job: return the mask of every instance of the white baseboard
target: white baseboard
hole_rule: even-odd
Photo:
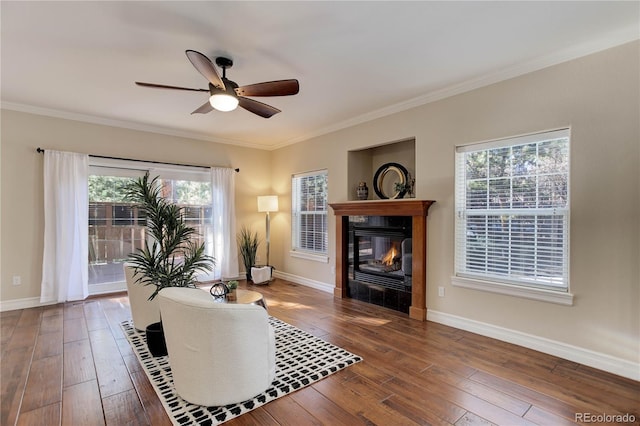
[[[582,364],[635,380],[640,382],[640,363],[637,363],[561,342],[473,320],[458,316],[432,310],[427,311],[427,320],[453,327],[521,346]]]
[[[6,301],[0,301],[0,312],[31,308],[56,304],[56,302],[44,303],[40,303],[40,297],[32,297],[30,298],[15,299]]]
[[[317,281],[291,274],[275,270],[274,271],[272,276],[283,279],[302,285],[333,294],[335,286],[331,284],[328,284],[323,282]]]
[[[274,270],[273,275],[275,277],[281,278],[292,282],[333,294],[334,286],[332,285],[302,277]],[[39,297],[28,298],[0,301],[0,312],[31,308],[49,305],[55,303],[48,303],[42,304]],[[124,290],[116,287],[118,286],[106,286],[97,291],[92,291],[91,295],[109,294],[109,293],[122,291]],[[245,273],[241,273],[237,279],[246,279]]]
[[[16,299],[4,301],[0,301],[0,312],[31,308],[55,304],[58,302],[40,303],[40,297],[32,297],[28,298]],[[126,285],[123,281],[122,283],[115,283],[99,284],[90,286],[90,291],[89,296],[117,293],[118,292],[126,291]]]
[[[93,284],[89,286],[89,296],[108,294],[118,292],[127,291],[126,281],[120,282],[114,282],[97,284]]]

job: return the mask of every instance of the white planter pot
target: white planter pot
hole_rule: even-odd
[[[147,326],[153,323],[160,322],[160,312],[159,305],[157,297],[150,301],[148,299],[155,290],[155,286],[136,283],[134,276],[134,269],[129,265],[124,263],[124,267],[130,306],[134,327],[139,330],[145,331]]]

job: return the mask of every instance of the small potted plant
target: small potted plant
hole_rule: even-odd
[[[250,228],[243,226],[237,236],[237,241],[243,264],[245,268],[247,281],[252,281],[251,271],[251,267],[255,266],[257,253],[259,242],[257,232],[253,232]]]
[[[230,280],[232,281],[228,281],[226,285],[228,289],[228,293],[226,295],[227,300],[230,301],[236,301],[237,299],[237,294],[236,290],[237,290],[239,284],[237,280]]]
[[[413,199],[413,191],[415,180],[409,174],[407,182],[402,183],[402,182],[394,182],[394,188],[397,194],[397,198],[403,198],[405,194],[406,194]]]

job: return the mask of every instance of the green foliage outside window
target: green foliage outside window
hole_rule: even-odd
[[[93,202],[106,202],[129,203],[131,202],[125,199],[125,188],[135,180],[132,178],[109,176],[105,176],[91,175],[88,180],[89,194],[89,200]]]
[[[211,204],[211,184],[208,182],[186,181],[180,180],[160,180],[162,187],[162,194],[164,198],[181,205],[207,205]],[[124,177],[91,175],[89,178],[89,201],[94,202],[129,203],[131,202],[124,197],[125,188],[132,183],[136,179]]]

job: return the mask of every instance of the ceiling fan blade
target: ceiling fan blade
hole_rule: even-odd
[[[218,73],[215,66],[211,61],[211,60],[201,53],[193,50],[186,50],[185,52],[188,58],[196,69],[213,85],[224,90],[225,89],[225,85]]]
[[[240,96],[283,96],[294,95],[299,92],[299,82],[295,79],[290,79],[286,80],[282,80],[259,83],[238,87],[235,92]]]
[[[264,118],[268,118],[282,111],[271,106],[255,100],[238,96],[240,106],[245,109]]]
[[[187,91],[210,92],[209,91],[208,89],[199,89],[189,88],[174,86],[158,84],[151,83],[139,82],[136,81],[135,84],[139,86],[146,87],[156,88],[167,89],[186,90]]]
[[[206,103],[202,105],[191,113],[191,114],[195,114],[197,113],[201,114],[205,114],[212,111],[214,109],[213,108],[209,102],[208,100]]]

